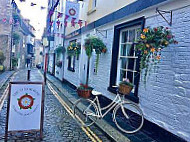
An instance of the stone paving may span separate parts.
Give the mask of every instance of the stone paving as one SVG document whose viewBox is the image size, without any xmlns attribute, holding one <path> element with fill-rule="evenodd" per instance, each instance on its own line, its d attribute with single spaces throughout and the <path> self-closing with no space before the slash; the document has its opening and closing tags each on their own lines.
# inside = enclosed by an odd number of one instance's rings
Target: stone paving
<svg viewBox="0 0 190 142">
<path fill-rule="evenodd" d="M 52 142 L 68 142 L 72 141 L 75 142 L 81 142 L 86 141 L 84 142 L 91 141 L 91 140 L 81 128 L 77 123 L 68 113 L 64 108 L 54 96 L 46 86 L 45 103 L 44 112 L 45 110 L 44 117 L 44 136 L 43 141 Z M 0 113 L 0 141 L 3 141 L 4 131 L 5 127 L 6 113 L 6 107 L 7 103 L 6 101 L 1 112 Z M 22 81 L 26 80 L 26 74 L 27 70 L 21 70 L 14 75 L 13 80 L 16 81 Z M 31 81 L 42 81 L 42 77 L 39 73 L 37 69 L 31 71 Z M 98 135 L 102 141 L 110 141 L 110 139 L 106 137 L 104 133 L 96 127 L 97 128 L 94 128 L 96 135 Z M 20 139 L 18 137 L 17 140 L 10 139 L 9 141 L 35 141 L 35 142 L 40 140 L 36 138 L 37 137 L 31 138 L 26 137 L 24 140 L 22 136 L 22 140 L 18 140 Z"/>
</svg>

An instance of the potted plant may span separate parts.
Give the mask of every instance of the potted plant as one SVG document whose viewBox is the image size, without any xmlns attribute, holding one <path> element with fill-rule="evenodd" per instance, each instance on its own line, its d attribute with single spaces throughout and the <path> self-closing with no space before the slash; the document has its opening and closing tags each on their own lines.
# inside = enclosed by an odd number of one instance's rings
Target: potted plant
<svg viewBox="0 0 190 142">
<path fill-rule="evenodd" d="M 92 55 L 93 49 L 97 55 L 96 62 L 96 71 L 97 71 L 99 60 L 99 55 L 102 53 L 106 53 L 107 49 L 105 45 L 102 40 L 96 37 L 92 36 L 89 37 L 85 39 L 85 44 L 84 44 L 87 57 L 88 55 L 87 70 L 87 77 L 86 84 L 88 84 L 89 74 L 89 69 L 90 59 Z"/>
<path fill-rule="evenodd" d="M 67 55 L 70 56 L 77 56 L 77 60 L 79 56 L 79 55 L 81 51 L 81 45 L 82 44 L 78 43 L 73 42 L 75 43 L 72 42 L 67 48 Z"/>
<path fill-rule="evenodd" d="M 132 83 L 130 83 L 129 79 L 123 79 L 123 81 L 119 83 L 119 91 L 118 89 L 119 93 L 121 93 L 123 95 L 129 95 L 134 86 Z"/>
<path fill-rule="evenodd" d="M 93 89 L 94 88 L 87 86 L 89 85 L 79 84 L 81 85 L 77 88 L 77 92 L 79 96 L 85 98 L 89 98 Z"/>
<path fill-rule="evenodd" d="M 146 85 L 146 82 L 148 71 L 152 71 L 151 70 L 152 65 L 154 65 L 160 62 L 161 57 L 161 53 L 164 48 L 168 47 L 168 45 L 173 43 L 176 44 L 178 43 L 176 42 L 178 41 L 174 40 L 174 36 L 172 34 L 171 29 L 170 31 L 168 27 L 165 28 L 161 26 L 161 27 L 150 28 L 146 28 L 141 31 L 141 35 L 139 39 L 137 41 L 136 50 L 140 51 L 140 59 L 141 57 L 140 64 L 140 71 L 145 70 L 144 77 L 144 82 Z"/>
</svg>

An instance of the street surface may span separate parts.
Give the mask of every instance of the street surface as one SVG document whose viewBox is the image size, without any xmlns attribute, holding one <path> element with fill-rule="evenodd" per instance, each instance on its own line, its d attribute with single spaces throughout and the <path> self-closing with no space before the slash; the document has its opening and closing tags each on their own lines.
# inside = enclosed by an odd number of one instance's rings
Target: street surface
<svg viewBox="0 0 190 142">
<path fill-rule="evenodd" d="M 65 102 L 53 88 L 49 83 L 45 88 L 45 92 L 44 121 L 43 141 L 50 142 L 72 142 L 70 141 L 77 142 L 98 141 L 111 141 L 98 127 L 94 126 L 90 128 L 81 128 L 73 117 L 71 113 L 68 110 L 72 108 L 67 108 L 68 106 L 65 107 Z M 39 135 L 37 134 L 25 134 L 19 135 L 20 134 L 12 136 L 9 137 L 9 141 L 19 141 L 17 142 L 24 141 L 22 142 L 40 141 L 38 137 L 35 135 Z M 4 141 L 4 134 L 6 118 L 7 104 L 7 103 L 6 99 L 2 107 L 2 111 L 0 108 L 0 141 Z M 21 70 L 16 73 L 12 76 L 12 81 L 26 81 L 27 76 L 27 70 Z M 32 71 L 31 69 L 31 81 L 43 81 L 43 77 L 42 75 L 37 69 L 33 69 Z M 2 94 L 3 90 L 1 90 Z"/>
</svg>

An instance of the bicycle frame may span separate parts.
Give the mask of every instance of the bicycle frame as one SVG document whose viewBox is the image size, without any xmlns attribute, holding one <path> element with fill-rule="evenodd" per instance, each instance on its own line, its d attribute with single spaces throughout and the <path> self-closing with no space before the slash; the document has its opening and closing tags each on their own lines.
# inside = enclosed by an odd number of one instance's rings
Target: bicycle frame
<svg viewBox="0 0 190 142">
<path fill-rule="evenodd" d="M 102 108 L 101 107 L 100 105 L 98 96 L 95 97 L 92 101 L 93 103 L 97 105 L 98 115 L 95 114 L 94 116 L 97 116 L 98 118 L 102 118 L 110 111 L 117 105 L 121 103 L 122 101 L 122 100 L 119 94 L 117 94 L 113 101 L 109 104 L 106 106 Z M 104 110 L 106 110 L 107 108 L 107 111 L 103 113 L 101 112 Z"/>
</svg>

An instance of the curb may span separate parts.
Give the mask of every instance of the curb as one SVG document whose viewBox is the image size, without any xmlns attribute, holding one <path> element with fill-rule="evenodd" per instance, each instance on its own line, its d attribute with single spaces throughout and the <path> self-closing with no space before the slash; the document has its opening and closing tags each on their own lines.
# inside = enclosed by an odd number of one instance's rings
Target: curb
<svg viewBox="0 0 190 142">
<path fill-rule="evenodd" d="M 10 75 L 4 80 L 2 84 L 0 84 L 0 89 L 2 89 L 2 88 L 7 81 L 16 71 L 12 71 Z M 2 75 L 2 74 L 1 73 L 1 75 Z"/>
<path fill-rule="evenodd" d="M 100 119 L 95 122 L 95 124 L 106 134 L 113 140 L 119 142 L 130 142 L 130 140 L 120 132 L 110 125 L 103 119 Z M 52 80 L 51 79 L 49 76 L 49 73 L 47 76 L 48 81 L 55 87 L 58 89 L 56 90 L 59 90 L 71 105 L 75 105 L 74 104 L 77 99 L 71 96 L 73 95 L 65 89 L 63 87 L 62 89 L 62 84 L 58 84 L 60 83 L 54 84 L 56 83 Z M 66 96 L 66 94 L 70 94 L 68 95 L 72 97 L 70 97 Z M 58 81 L 54 76 L 53 78 L 57 81 Z"/>
</svg>

